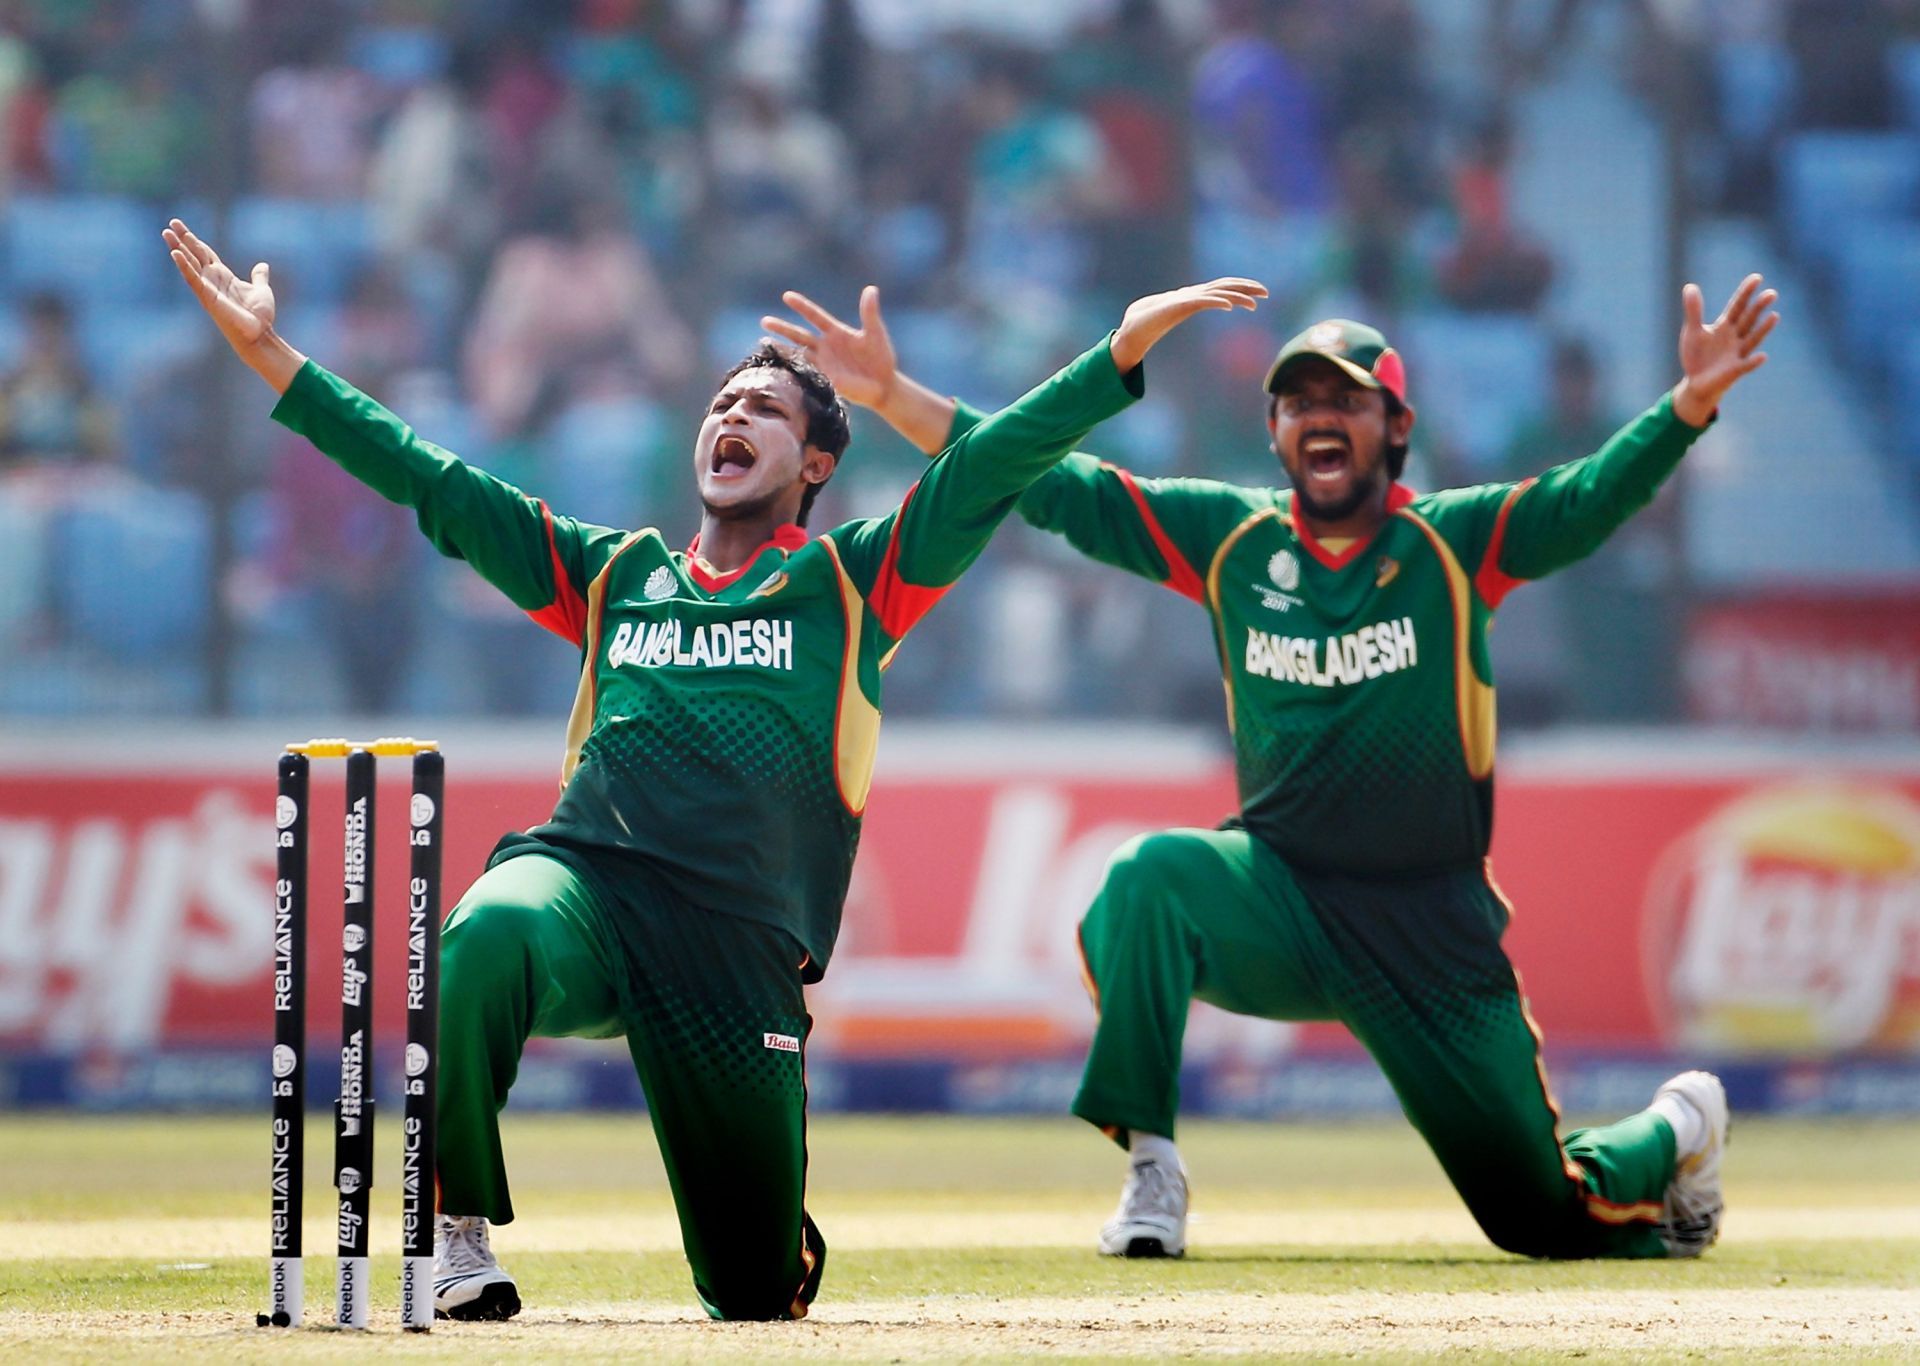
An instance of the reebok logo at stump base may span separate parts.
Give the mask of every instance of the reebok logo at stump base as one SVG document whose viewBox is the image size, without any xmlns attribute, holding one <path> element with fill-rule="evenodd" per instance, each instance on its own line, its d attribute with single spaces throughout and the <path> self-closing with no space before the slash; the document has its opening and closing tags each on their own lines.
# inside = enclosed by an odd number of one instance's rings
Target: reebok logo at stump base
<svg viewBox="0 0 1920 1366">
<path fill-rule="evenodd" d="M 795 1053 L 800 1053 L 800 1043 L 798 1038 L 794 1036 L 770 1032 L 764 1032 L 763 1037 L 763 1044 L 767 1049 Z"/>
</svg>

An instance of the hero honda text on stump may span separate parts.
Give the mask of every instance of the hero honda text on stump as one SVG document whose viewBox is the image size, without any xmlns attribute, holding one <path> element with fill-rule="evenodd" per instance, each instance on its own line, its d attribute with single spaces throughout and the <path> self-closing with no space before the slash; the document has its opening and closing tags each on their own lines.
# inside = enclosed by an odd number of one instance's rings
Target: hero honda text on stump
<svg viewBox="0 0 1920 1366">
<path fill-rule="evenodd" d="M 310 759 L 345 758 L 341 1078 L 335 1113 L 335 1185 L 339 1193 L 337 1323 L 361 1330 L 369 1326 L 368 1222 L 373 1181 L 373 1024 L 375 775 L 377 756 L 411 756 L 413 763 L 409 824 L 410 865 L 405 985 L 407 1029 L 403 1079 L 401 1316 L 404 1328 L 425 1332 L 432 1324 L 433 1210 L 442 814 L 445 764 L 435 742 L 384 738 L 369 742 L 322 740 L 290 745 L 279 761 L 275 818 L 277 854 L 274 923 L 274 1043 L 272 1059 L 271 1251 L 269 1311 L 256 1317 L 261 1326 L 299 1326 L 304 1306 L 302 1231 L 304 1163 L 307 828 Z"/>
</svg>

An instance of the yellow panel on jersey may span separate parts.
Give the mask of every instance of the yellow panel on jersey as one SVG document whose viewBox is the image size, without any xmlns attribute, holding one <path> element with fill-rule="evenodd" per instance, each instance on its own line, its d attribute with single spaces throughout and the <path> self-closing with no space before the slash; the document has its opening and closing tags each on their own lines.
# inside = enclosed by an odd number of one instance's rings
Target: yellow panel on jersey
<svg viewBox="0 0 1920 1366">
<path fill-rule="evenodd" d="M 1462 744 L 1470 777 L 1478 781 L 1489 777 L 1493 769 L 1496 739 L 1496 709 L 1494 688 L 1478 677 L 1472 659 L 1473 623 L 1471 585 L 1456 555 L 1431 524 L 1410 508 L 1402 508 L 1396 514 L 1417 526 L 1431 544 L 1445 572 L 1454 612 L 1454 653 L 1456 696 Z"/>
<path fill-rule="evenodd" d="M 846 623 L 845 645 L 834 731 L 837 783 L 841 798 L 851 815 L 863 813 L 869 791 L 882 714 L 861 689 L 859 672 L 865 601 L 842 563 L 831 535 L 820 541 L 830 555 L 838 578 Z"/>
</svg>

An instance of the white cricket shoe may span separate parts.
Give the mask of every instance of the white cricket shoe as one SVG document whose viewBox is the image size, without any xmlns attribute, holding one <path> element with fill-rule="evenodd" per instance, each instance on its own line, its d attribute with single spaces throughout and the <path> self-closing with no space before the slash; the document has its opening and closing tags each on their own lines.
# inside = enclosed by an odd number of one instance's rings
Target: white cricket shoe
<svg viewBox="0 0 1920 1366">
<path fill-rule="evenodd" d="M 1099 1250 L 1102 1255 L 1136 1258 L 1184 1256 L 1188 1197 L 1186 1173 L 1178 1167 L 1153 1158 L 1143 1158 L 1132 1162 L 1115 1216 L 1100 1230 Z"/>
<path fill-rule="evenodd" d="M 499 1266 L 488 1244 L 488 1222 L 484 1217 L 437 1216 L 433 1283 L 436 1317 L 463 1320 L 507 1320 L 522 1308 L 514 1279 Z"/>
<path fill-rule="evenodd" d="M 1655 1099 L 1670 1095 L 1697 1111 L 1703 1120 L 1704 1136 L 1691 1150 L 1677 1153 L 1675 1173 L 1666 1188 L 1660 1233 L 1671 1257 L 1698 1257 L 1717 1241 L 1724 1209 L 1721 1167 L 1730 1127 L 1730 1114 L 1723 1083 L 1711 1073 L 1696 1070 L 1681 1073 L 1659 1086 Z"/>
</svg>

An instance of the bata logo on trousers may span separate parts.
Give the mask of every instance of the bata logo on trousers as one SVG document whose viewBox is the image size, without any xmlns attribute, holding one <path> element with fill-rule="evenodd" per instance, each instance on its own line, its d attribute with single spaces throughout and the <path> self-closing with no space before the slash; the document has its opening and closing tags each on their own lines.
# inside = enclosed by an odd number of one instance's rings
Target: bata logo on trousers
<svg viewBox="0 0 1920 1366">
<path fill-rule="evenodd" d="M 797 1037 L 778 1033 L 766 1032 L 763 1036 L 763 1044 L 766 1048 L 774 1050 L 795 1053 L 800 1053 L 800 1043 Z"/>
</svg>

